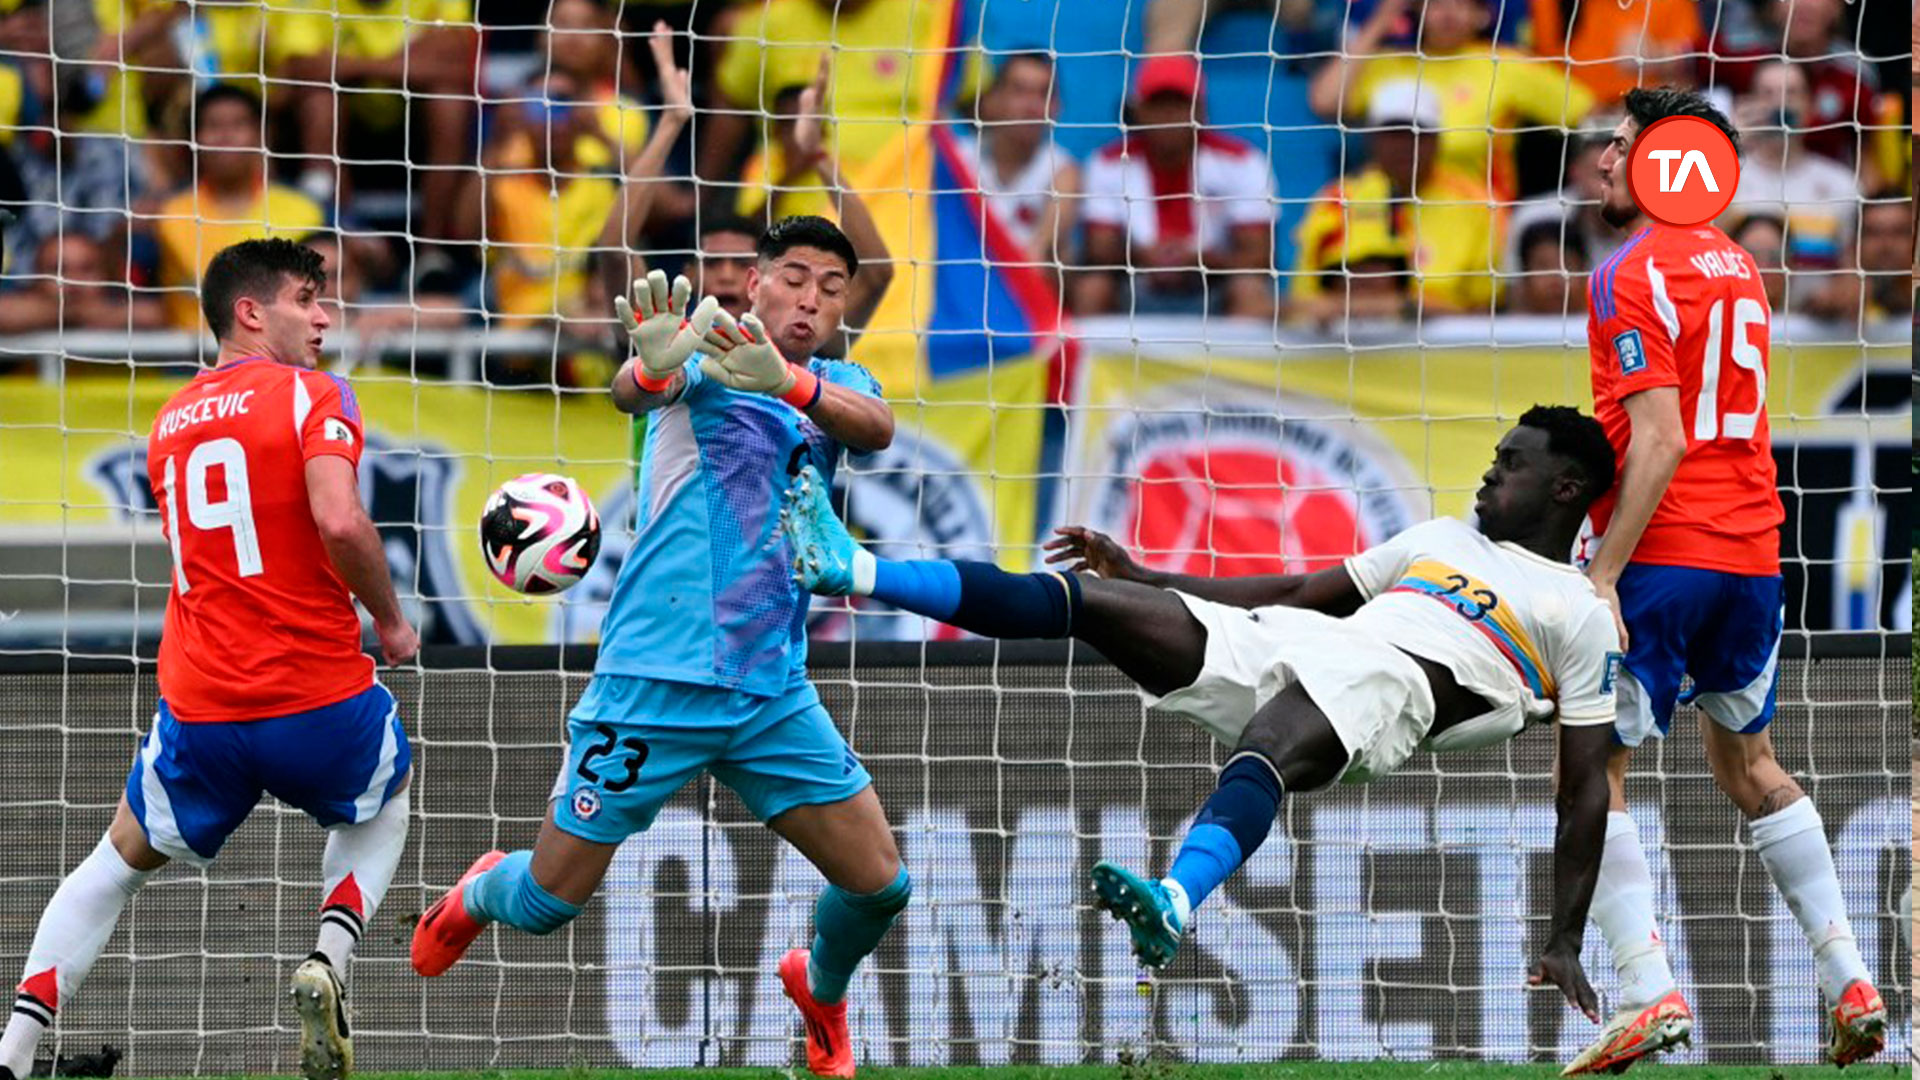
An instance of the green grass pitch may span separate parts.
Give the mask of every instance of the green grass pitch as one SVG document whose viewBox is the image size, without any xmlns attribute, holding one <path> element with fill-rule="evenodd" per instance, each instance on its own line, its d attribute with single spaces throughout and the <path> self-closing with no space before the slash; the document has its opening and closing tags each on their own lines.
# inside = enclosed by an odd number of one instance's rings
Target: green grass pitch
<svg viewBox="0 0 1920 1080">
<path fill-rule="evenodd" d="M 1466 1062 L 1328 1062 L 1296 1061 L 1265 1064 L 1227 1065 L 1186 1065 L 1153 1061 L 1137 1065 L 898 1068 L 874 1067 L 859 1069 L 858 1080 L 1545 1080 L 1558 1076 L 1558 1065 L 1509 1065 Z M 621 1070 L 534 1070 L 355 1074 L 365 1080 L 646 1080 L 682 1077 L 692 1080 L 811 1080 L 803 1069 L 721 1069 Z M 1821 1066 L 1761 1066 L 1663 1065 L 1656 1063 L 1636 1065 L 1628 1074 L 1641 1080 L 1844 1080 L 1895 1080 L 1907 1076 L 1907 1066 L 1875 1063 L 1842 1070 Z"/>
</svg>

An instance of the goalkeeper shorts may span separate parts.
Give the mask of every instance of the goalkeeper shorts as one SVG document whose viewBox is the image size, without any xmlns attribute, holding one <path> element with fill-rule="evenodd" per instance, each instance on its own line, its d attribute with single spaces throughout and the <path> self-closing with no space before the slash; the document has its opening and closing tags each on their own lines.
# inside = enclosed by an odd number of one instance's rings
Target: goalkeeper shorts
<svg viewBox="0 0 1920 1080">
<path fill-rule="evenodd" d="M 259 802 L 263 791 L 328 827 L 367 822 L 398 792 L 410 769 L 411 751 L 391 693 L 377 682 L 366 690 L 320 709 L 275 718 L 245 721 L 181 722 L 163 699 L 132 766 L 125 785 L 126 800 L 154 850 L 200 865 L 210 861 Z"/>
<path fill-rule="evenodd" d="M 1434 721 L 1435 705 L 1427 676 L 1410 656 L 1378 639 L 1353 631 L 1342 619 L 1291 607 L 1237 608 L 1175 592 L 1208 632 L 1202 671 L 1192 685 L 1148 702 L 1149 706 L 1187 716 L 1227 748 L 1235 747 L 1255 712 L 1292 684 L 1299 683 L 1331 722 L 1350 757 L 1338 781 L 1361 784 L 1395 770 L 1420 745 Z"/>
<path fill-rule="evenodd" d="M 870 786 L 870 776 L 833 723 L 810 682 L 800 679 L 772 698 L 705 685 L 617 675 L 595 675 L 568 719 L 568 749 L 553 790 L 555 824 L 566 832 L 599 843 L 617 843 L 648 828 L 665 802 L 704 769 L 735 792 L 758 820 L 765 822 L 796 806 L 841 802 Z"/>
</svg>

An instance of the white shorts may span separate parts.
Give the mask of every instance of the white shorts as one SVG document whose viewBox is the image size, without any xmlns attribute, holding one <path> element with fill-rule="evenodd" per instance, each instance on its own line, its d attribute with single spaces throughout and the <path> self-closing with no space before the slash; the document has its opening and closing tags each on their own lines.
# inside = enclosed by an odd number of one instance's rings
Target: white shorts
<svg viewBox="0 0 1920 1080">
<path fill-rule="evenodd" d="M 1379 640 L 1352 631 L 1344 621 L 1317 612 L 1280 606 L 1244 610 L 1175 592 L 1208 632 L 1202 671 L 1193 684 L 1157 699 L 1147 694 L 1149 706 L 1187 716 L 1227 748 L 1236 747 L 1254 712 L 1297 681 L 1331 722 L 1350 757 L 1338 781 L 1361 784 L 1395 770 L 1420 745 L 1434 721 L 1435 705 L 1427 675 L 1409 655 Z"/>
</svg>

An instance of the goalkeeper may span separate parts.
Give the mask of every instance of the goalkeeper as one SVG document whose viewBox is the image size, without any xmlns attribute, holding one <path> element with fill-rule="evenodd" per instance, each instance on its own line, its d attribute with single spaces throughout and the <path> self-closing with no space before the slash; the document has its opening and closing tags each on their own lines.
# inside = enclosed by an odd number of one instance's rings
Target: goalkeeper
<svg viewBox="0 0 1920 1080">
<path fill-rule="evenodd" d="M 1567 407 L 1534 407 L 1501 440 L 1475 500 L 1478 530 L 1451 518 L 1420 524 L 1336 567 L 1313 574 L 1213 579 L 1154 573 L 1137 566 L 1107 536 L 1081 529 L 1062 529 L 1051 562 L 1074 561 L 1070 571 L 1014 575 L 982 562 L 880 560 L 856 545 L 832 511 L 822 479 L 803 470 L 783 513 L 801 583 L 818 594 L 869 596 L 991 638 L 1076 638 L 1094 647 L 1139 684 L 1156 707 L 1190 717 L 1233 751 L 1164 878 L 1155 882 L 1103 861 L 1090 872 L 1098 906 L 1129 923 L 1135 953 L 1150 967 L 1169 963 L 1196 908 L 1262 844 L 1284 793 L 1369 781 L 1391 772 L 1421 745 L 1440 751 L 1485 747 L 1558 715 L 1560 744 L 1552 931 L 1528 981 L 1556 984 L 1580 1011 L 1597 1021 L 1597 1001 L 1578 959 L 1604 838 L 1618 638 L 1611 612 L 1569 560 L 1587 508 L 1613 483 L 1614 455 L 1598 422 Z"/>
<path fill-rule="evenodd" d="M 609 604 L 593 679 L 568 719 L 569 750 L 534 850 L 486 854 L 421 919 L 412 942 L 412 965 L 423 975 L 439 975 L 457 960 L 489 921 L 544 935 L 571 920 L 597 888 L 621 840 L 648 828 L 663 803 L 704 769 L 736 792 L 750 811 L 808 858 L 829 882 L 816 903 L 813 948 L 787 953 L 778 974 L 806 1021 L 808 1068 L 822 1076 L 853 1076 L 844 1000 L 850 976 L 907 904 L 912 887 L 867 772 L 837 730 L 807 677 L 805 622 L 810 598 L 792 582 L 774 530 L 779 492 L 803 469 L 830 477 L 843 446 L 865 453 L 889 446 L 895 422 L 875 380 L 857 364 L 816 358 L 819 344 L 838 333 L 859 259 L 847 236 L 822 217 L 783 218 L 760 237 L 746 287 L 752 311 L 737 322 L 708 296 L 688 316 L 689 282 L 653 271 L 615 304 L 637 352 L 614 378 L 613 401 L 623 413 L 652 414 L 637 484 L 636 535 Z"/>
</svg>

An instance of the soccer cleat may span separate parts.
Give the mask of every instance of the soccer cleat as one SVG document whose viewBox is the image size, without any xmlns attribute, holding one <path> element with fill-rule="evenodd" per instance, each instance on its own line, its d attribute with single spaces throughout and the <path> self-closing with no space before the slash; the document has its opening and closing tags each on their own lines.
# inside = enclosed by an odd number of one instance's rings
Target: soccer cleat
<svg viewBox="0 0 1920 1080">
<path fill-rule="evenodd" d="M 1833 1032 L 1827 1056 L 1836 1066 L 1844 1067 L 1873 1057 L 1884 1049 L 1887 1018 L 1885 1006 L 1876 989 L 1864 980 L 1857 979 L 1847 986 L 1839 1002 L 1831 1010 Z"/>
<path fill-rule="evenodd" d="M 779 963 L 778 970 L 784 992 L 800 1010 L 805 1028 L 808 1070 L 815 1075 L 825 1077 L 850 1078 L 856 1075 L 846 1017 L 845 1001 L 825 1006 L 813 999 L 807 968 L 808 950 L 796 949 L 788 952 Z"/>
<path fill-rule="evenodd" d="M 783 527 L 789 535 L 794 556 L 794 578 L 808 591 L 822 595 L 849 595 L 854 590 L 853 563 L 858 546 L 832 508 L 830 488 L 813 466 L 805 466 L 786 493 L 780 516 Z"/>
<path fill-rule="evenodd" d="M 1649 1005 L 1635 1009 L 1622 1009 L 1614 1014 L 1599 1037 L 1585 1048 L 1560 1074 L 1566 1076 L 1605 1072 L 1623 1073 L 1635 1062 L 1655 1052 L 1667 1052 L 1691 1042 L 1692 1014 L 1681 992 L 1676 989 Z"/>
<path fill-rule="evenodd" d="M 353 1068 L 353 1052 L 344 985 L 335 969 L 322 956 L 311 956 L 297 967 L 292 977 L 290 992 L 301 1021 L 300 1054 L 301 1072 L 307 1080 L 346 1080 Z"/>
<path fill-rule="evenodd" d="M 432 905 L 417 923 L 411 944 L 412 967 L 422 976 L 438 976 L 457 962 L 485 926 L 468 915 L 464 902 L 464 893 L 469 883 L 489 870 L 505 858 L 506 852 L 495 850 L 482 855 L 470 867 L 451 890 Z"/>
<path fill-rule="evenodd" d="M 103 1045 L 98 1052 L 62 1053 L 51 1058 L 35 1060 L 29 1071 L 29 1077 L 110 1078 L 122 1055 L 120 1050 L 110 1045 Z"/>
<path fill-rule="evenodd" d="M 1134 952 L 1142 963 L 1153 968 L 1163 967 L 1173 959 L 1184 931 L 1184 919 L 1166 889 L 1160 883 L 1145 880 L 1110 862 L 1100 861 L 1090 871 L 1091 885 L 1096 897 L 1096 907 L 1128 923 Z"/>
</svg>

